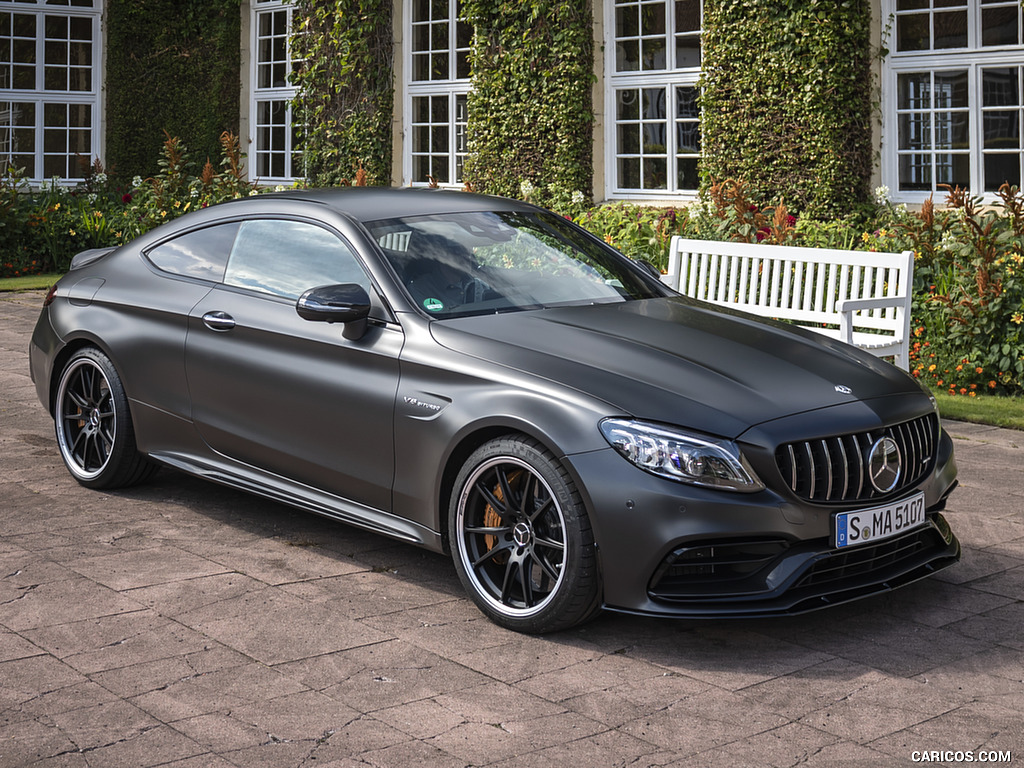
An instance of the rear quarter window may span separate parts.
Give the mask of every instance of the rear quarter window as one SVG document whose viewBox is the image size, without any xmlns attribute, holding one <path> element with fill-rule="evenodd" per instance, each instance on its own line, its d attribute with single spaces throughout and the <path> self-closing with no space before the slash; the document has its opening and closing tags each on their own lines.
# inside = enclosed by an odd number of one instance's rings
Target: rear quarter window
<svg viewBox="0 0 1024 768">
<path fill-rule="evenodd" d="M 146 253 L 146 257 L 157 269 L 171 274 L 218 282 L 223 279 L 227 262 L 239 230 L 239 221 L 207 227 L 186 233 L 158 245 Z"/>
</svg>

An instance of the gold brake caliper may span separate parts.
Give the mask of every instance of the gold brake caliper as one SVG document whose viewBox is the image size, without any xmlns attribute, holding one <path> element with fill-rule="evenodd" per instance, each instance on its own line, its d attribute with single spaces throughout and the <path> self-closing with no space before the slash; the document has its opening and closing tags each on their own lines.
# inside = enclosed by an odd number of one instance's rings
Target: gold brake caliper
<svg viewBox="0 0 1024 768">
<path fill-rule="evenodd" d="M 486 505 L 484 515 L 484 526 L 496 528 L 502 526 L 502 519 L 499 513 L 490 503 Z M 499 536 L 487 534 L 484 538 L 488 552 L 498 545 L 499 541 Z M 510 488 L 514 487 L 515 483 L 521 475 L 523 470 L 516 470 L 508 476 L 508 484 Z M 500 483 L 493 488 L 493 494 L 498 501 L 505 503 L 503 492 Z M 506 556 L 503 553 L 495 556 L 493 561 L 499 564 L 505 563 Z"/>
</svg>

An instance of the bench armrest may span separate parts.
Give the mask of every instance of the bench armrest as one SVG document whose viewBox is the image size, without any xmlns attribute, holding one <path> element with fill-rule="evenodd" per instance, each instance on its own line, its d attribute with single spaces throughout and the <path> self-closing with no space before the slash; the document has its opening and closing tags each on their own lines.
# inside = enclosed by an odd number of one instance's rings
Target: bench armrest
<svg viewBox="0 0 1024 768">
<path fill-rule="evenodd" d="M 870 309 L 881 309 L 890 307 L 903 308 L 909 312 L 909 298 L 905 295 L 898 296 L 858 299 L 848 299 L 837 302 L 836 308 L 840 315 L 840 339 L 847 343 L 852 343 L 853 324 L 852 317 L 854 312 Z"/>
<path fill-rule="evenodd" d="M 862 299 L 847 299 L 837 302 L 836 306 L 838 313 L 845 314 L 866 309 L 875 309 L 891 307 L 905 307 L 909 304 L 906 296 L 893 296 L 891 297 L 868 298 Z"/>
</svg>

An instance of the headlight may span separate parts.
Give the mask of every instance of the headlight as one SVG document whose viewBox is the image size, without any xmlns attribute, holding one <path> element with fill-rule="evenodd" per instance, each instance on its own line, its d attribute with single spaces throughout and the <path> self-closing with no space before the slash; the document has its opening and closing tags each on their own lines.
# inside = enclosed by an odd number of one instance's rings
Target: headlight
<svg viewBox="0 0 1024 768">
<path fill-rule="evenodd" d="M 734 443 L 701 436 L 649 423 L 619 419 L 606 419 L 600 423 L 601 432 L 613 447 L 634 465 L 653 474 L 682 482 L 732 491 L 755 492 L 765 488 Z"/>
</svg>

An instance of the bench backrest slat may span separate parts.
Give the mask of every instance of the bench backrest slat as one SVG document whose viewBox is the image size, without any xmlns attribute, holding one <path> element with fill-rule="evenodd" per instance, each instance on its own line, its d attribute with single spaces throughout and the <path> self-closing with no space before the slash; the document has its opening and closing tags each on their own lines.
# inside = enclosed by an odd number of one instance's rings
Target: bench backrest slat
<svg viewBox="0 0 1024 768">
<path fill-rule="evenodd" d="M 909 333 L 910 298 L 913 263 L 913 252 L 884 253 L 685 239 L 677 236 L 672 238 L 668 274 L 662 278 L 668 285 L 691 297 L 769 317 L 784 319 L 816 327 L 840 325 L 840 305 L 845 299 L 899 298 L 897 306 L 862 310 L 853 315 L 853 327 L 861 330 L 889 333 L 905 347 Z"/>
</svg>

